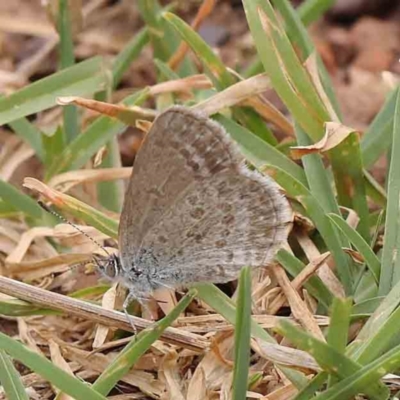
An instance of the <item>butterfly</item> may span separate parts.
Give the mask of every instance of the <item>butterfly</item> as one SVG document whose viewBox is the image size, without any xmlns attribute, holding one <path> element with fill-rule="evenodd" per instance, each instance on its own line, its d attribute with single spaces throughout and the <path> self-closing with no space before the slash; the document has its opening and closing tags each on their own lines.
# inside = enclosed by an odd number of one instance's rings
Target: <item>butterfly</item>
<svg viewBox="0 0 400 400">
<path fill-rule="evenodd" d="M 183 106 L 173 106 L 158 115 L 147 134 L 135 160 L 133 170 L 126 192 L 119 227 L 119 256 L 113 255 L 98 261 L 99 269 L 106 278 L 122 283 L 129 291 L 124 306 L 124 311 L 132 299 L 142 302 L 155 290 L 162 287 L 180 287 L 199 282 L 221 283 L 235 280 L 243 266 L 260 267 L 268 265 L 277 251 L 286 241 L 292 224 L 293 214 L 288 202 L 272 179 L 248 168 L 238 148 L 221 125 L 199 112 Z"/>
</svg>

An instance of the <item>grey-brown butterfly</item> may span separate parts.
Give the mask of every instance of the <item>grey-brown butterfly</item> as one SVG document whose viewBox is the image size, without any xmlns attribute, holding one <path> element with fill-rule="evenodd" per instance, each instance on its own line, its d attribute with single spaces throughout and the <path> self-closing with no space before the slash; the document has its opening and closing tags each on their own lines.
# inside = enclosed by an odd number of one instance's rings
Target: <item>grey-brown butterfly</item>
<svg viewBox="0 0 400 400">
<path fill-rule="evenodd" d="M 222 126 L 196 111 L 182 106 L 173 106 L 160 114 L 155 120 L 136 157 L 132 174 L 126 192 L 119 228 L 119 257 L 113 256 L 98 263 L 105 277 L 121 282 L 130 291 L 123 309 L 134 299 L 141 301 L 147 298 L 156 288 L 184 286 L 199 282 L 223 283 L 235 279 L 243 266 L 260 267 L 268 265 L 287 238 L 292 222 L 292 212 L 286 199 L 279 191 L 277 184 L 270 178 L 247 168 L 239 151 Z"/>
</svg>

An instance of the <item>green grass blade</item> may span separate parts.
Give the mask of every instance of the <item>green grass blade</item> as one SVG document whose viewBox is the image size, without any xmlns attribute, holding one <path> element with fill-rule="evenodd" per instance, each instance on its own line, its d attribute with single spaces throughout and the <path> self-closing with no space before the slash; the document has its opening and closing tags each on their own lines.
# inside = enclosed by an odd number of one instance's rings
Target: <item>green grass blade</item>
<svg viewBox="0 0 400 400">
<path fill-rule="evenodd" d="M 206 283 L 200 283 L 194 285 L 194 286 L 198 293 L 198 297 L 200 298 L 221 315 L 234 326 L 236 322 L 236 311 L 234 302 L 226 295 L 214 285 Z M 302 373 L 283 367 L 280 368 L 288 379 L 299 389 L 300 389 L 307 385 L 308 381 Z M 251 335 L 269 343 L 276 343 L 275 339 L 265 330 L 252 319 L 251 320 Z"/>
<path fill-rule="evenodd" d="M 352 302 L 351 298 L 345 299 L 334 298 L 332 306 L 331 316 L 327 337 L 327 342 L 331 347 L 335 349 L 342 354 L 346 353 L 345 352 L 348 340 L 348 334 L 350 322 L 350 316 L 352 308 Z M 337 380 L 332 376 L 330 376 L 328 387 Z"/>
<path fill-rule="evenodd" d="M 157 322 L 152 326 L 138 334 L 136 339 L 134 338 L 106 369 L 99 377 L 93 385 L 93 389 L 106 396 L 117 383 L 131 368 L 135 363 L 150 347 L 162 334 L 166 328 L 170 326 L 188 306 L 196 295 L 196 290 L 192 289 L 185 295 L 171 312 L 161 320 Z"/>
<path fill-rule="evenodd" d="M 308 385 L 301 390 L 299 392 L 293 399 L 294 400 L 308 400 L 312 398 L 314 399 L 314 395 L 324 384 L 328 378 L 328 374 L 324 371 L 319 373 L 313 378 L 312 378 Z"/>
<path fill-rule="evenodd" d="M 365 365 L 371 362 L 376 358 L 394 346 L 393 339 L 396 339 L 396 344 L 400 343 L 398 339 L 400 319 L 400 308 L 397 308 L 390 316 L 374 333 L 367 341 L 363 342 L 358 350 L 356 360 L 361 364 Z"/>
<path fill-rule="evenodd" d="M 340 215 L 339 207 L 335 197 L 326 171 L 320 155 L 316 154 L 311 154 L 302 157 L 302 162 L 307 178 L 308 184 L 312 193 L 320 203 L 323 209 L 327 212 L 332 212 Z M 311 140 L 301 128 L 301 127 L 296 124 L 295 129 L 297 140 L 299 146 L 307 146 L 312 144 Z"/>
<path fill-rule="evenodd" d="M 373 251 L 370 246 L 359 233 L 347 224 L 342 218 L 337 215 L 333 214 L 329 214 L 328 216 L 332 221 L 343 233 L 352 244 L 362 256 L 364 258 L 365 262 L 373 275 L 377 283 L 379 282 L 379 279 L 381 267 L 380 260 Z"/>
<path fill-rule="evenodd" d="M 137 5 L 141 15 L 147 26 L 155 57 L 166 62 L 174 53 L 180 43 L 174 31 L 161 16 L 162 12 L 161 6 L 157 0 L 138 0 Z M 180 76 L 188 76 L 196 73 L 196 69 L 188 58 L 189 57 L 185 57 L 178 70 Z"/>
<path fill-rule="evenodd" d="M 4 124 L 49 108 L 55 105 L 57 97 L 64 96 L 73 96 L 88 95 L 102 89 L 106 81 L 106 77 L 103 68 L 102 57 L 96 57 L 85 61 L 40 80 L 15 92 L 9 96 L 0 98 L 0 125 Z"/>
<path fill-rule="evenodd" d="M 368 317 L 372 315 L 379 306 L 384 299 L 384 298 L 385 297 L 381 296 L 379 297 L 375 297 L 362 301 L 358 303 L 353 306 L 352 315 L 352 317 L 358 318 L 361 317 Z"/>
<path fill-rule="evenodd" d="M 295 10 L 289 0 L 272 0 L 275 7 L 279 12 L 284 21 L 287 34 L 296 51 L 297 54 L 302 54 L 301 59 L 303 63 L 312 55 L 316 56 L 318 68 L 322 85 L 324 90 L 328 97 L 338 116 L 340 116 L 340 111 L 330 77 L 329 73 L 326 70 L 325 66 L 317 52 L 304 24 L 304 23 L 301 19 L 302 17 L 299 11 L 300 7 Z M 316 0 L 322 2 L 326 2 L 326 0 Z M 307 2 L 303 2 L 302 5 L 306 3 Z"/>
<path fill-rule="evenodd" d="M 143 28 L 143 29 L 136 33 L 134 37 L 128 42 L 122 50 L 117 56 L 114 61 L 112 69 L 113 83 L 113 88 L 116 88 L 120 82 L 124 73 L 126 72 L 133 60 L 135 60 L 141 52 L 144 47 L 148 44 L 149 37 L 147 28 Z"/>
<path fill-rule="evenodd" d="M 56 161 L 66 146 L 64 132 L 63 128 L 59 126 L 52 134 L 48 134 L 44 133 L 41 135 L 42 139 L 42 145 L 45 155 L 44 161 L 44 165 L 47 167 L 52 164 L 55 159 Z"/>
<path fill-rule="evenodd" d="M 12 128 L 14 132 L 33 148 L 37 157 L 43 162 L 45 158 L 45 153 L 42 144 L 42 135 L 41 131 L 34 126 L 27 118 L 21 118 L 14 121 L 11 121 L 8 125 Z"/>
<path fill-rule="evenodd" d="M 106 400 L 106 398 L 91 388 L 85 383 L 53 365 L 53 363 L 20 343 L 1 333 L 0 334 L 0 349 L 4 350 L 13 358 L 19 361 L 64 392 L 77 400 Z"/>
<path fill-rule="evenodd" d="M 315 398 L 315 400 L 340 400 L 353 398 L 358 393 L 362 392 L 367 393 L 366 388 L 370 387 L 371 383 L 376 381 L 388 373 L 396 371 L 400 366 L 400 346 L 396 346 L 396 347 L 353 374 L 346 378 Z M 388 399 L 390 394 L 386 387 L 386 393 L 383 389 L 379 399 Z"/>
<path fill-rule="evenodd" d="M 36 219 L 40 219 L 44 216 L 44 212 L 40 206 L 32 199 L 28 196 L 24 194 L 12 185 L 0 179 L 0 198 L 6 203 L 10 205 L 15 209 L 22 212 L 31 217 Z"/>
<path fill-rule="evenodd" d="M 216 88 L 219 90 L 223 89 L 235 83 L 235 79 L 228 71 L 225 65 L 200 36 L 184 21 L 172 13 L 166 12 L 163 17 L 174 29 L 199 57 L 200 60 L 207 69 L 206 73 L 212 80 Z"/>
<path fill-rule="evenodd" d="M 389 149 L 393 136 L 393 117 L 395 113 L 396 103 L 398 96 L 399 88 L 395 88 L 387 98 L 384 104 L 375 118 L 363 135 L 361 141 L 361 146 L 364 168 L 370 168 L 387 149 Z"/>
<path fill-rule="evenodd" d="M 60 70 L 73 66 L 75 63 L 74 48 L 70 15 L 70 9 L 71 4 L 66 0 L 58 0 L 58 11 L 57 20 L 58 32 L 60 37 L 59 46 Z M 73 105 L 69 105 L 63 108 L 63 125 L 66 141 L 68 143 L 79 134 L 79 119 L 77 107 Z"/>
<path fill-rule="evenodd" d="M 400 196 L 400 91 L 398 91 L 394 115 L 393 132 L 393 140 L 389 172 L 388 187 L 388 199 L 385 226 L 385 238 L 383 248 L 382 261 L 381 278 L 379 288 L 379 294 L 383 295 L 387 294 L 390 290 L 400 279 L 400 259 L 398 251 L 400 247 L 400 204 L 399 200 Z"/>
<path fill-rule="evenodd" d="M 299 17 L 303 23 L 303 24 L 308 25 L 312 22 L 316 21 L 318 19 L 328 10 L 335 4 L 335 0 L 306 0 L 299 6 L 297 10 Z"/>
<path fill-rule="evenodd" d="M 205 72 L 213 83 L 216 89 L 220 91 L 234 84 L 236 80 L 219 57 L 215 53 L 207 43 L 202 39 L 200 35 L 181 19 L 172 13 L 164 13 L 164 17 L 171 25 L 197 56 L 204 66 Z M 273 145 L 277 144 L 275 137 L 259 115 L 252 110 L 236 107 L 234 110 L 234 117 L 238 120 L 251 131 L 259 137 Z"/>
<path fill-rule="evenodd" d="M 121 211 L 124 197 L 124 184 L 120 179 L 108 182 L 99 182 L 97 185 L 97 192 L 99 201 L 102 206 L 111 211 L 118 213 Z M 121 161 L 118 140 L 115 136 L 107 145 L 107 153 L 100 166 L 100 168 L 117 168 L 122 166 Z"/>
<path fill-rule="evenodd" d="M 19 375 L 10 358 L 4 351 L 0 351 L 0 381 L 6 395 L 9 400 L 29 400 L 29 396 L 28 396 L 22 383 Z"/>
<path fill-rule="evenodd" d="M 352 274 L 352 262 L 348 256 L 344 251 L 342 247 L 341 238 L 336 230 L 328 218 L 326 212 L 321 206 L 319 202 L 312 194 L 309 190 L 284 171 L 274 167 L 274 171 L 273 175 L 275 180 L 288 192 L 289 196 L 296 197 L 304 208 L 308 216 L 310 217 L 317 228 L 326 245 L 331 252 L 334 259 L 337 272 L 344 287 L 347 295 L 351 295 L 353 290 L 352 283 L 353 279 Z"/>
<path fill-rule="evenodd" d="M 370 240 L 369 225 L 369 212 L 364 181 L 362 160 L 358 137 L 357 133 L 351 133 L 348 138 L 330 152 L 336 187 L 338 195 L 338 200 L 341 206 L 352 208 L 356 212 L 360 219 L 357 229 L 364 239 Z"/>
<path fill-rule="evenodd" d="M 307 186 L 307 182 L 303 169 L 274 147 L 261 139 L 249 130 L 230 119 L 218 113 L 213 119 L 217 120 L 226 130 L 233 139 L 238 143 L 246 157 L 252 164 L 258 168 L 270 164 L 280 168 L 292 176 L 304 185 Z"/>
<path fill-rule="evenodd" d="M 385 322 L 389 319 L 391 314 L 396 310 L 400 303 L 400 283 L 398 283 L 383 299 L 378 307 L 365 324 L 357 336 L 357 340 L 353 342 L 349 345 L 348 354 L 355 359 L 359 357 L 362 350 L 362 344 L 370 340 Z"/>
<path fill-rule="evenodd" d="M 251 304 L 252 300 L 251 291 L 251 269 L 248 267 L 242 269 L 239 280 L 238 296 L 236 313 L 235 332 L 235 355 L 234 362 L 233 385 L 233 394 L 232 398 L 235 400 L 241 400 L 246 398 L 250 358 L 250 346 L 251 314 Z"/>
<path fill-rule="evenodd" d="M 283 64 L 290 80 L 310 110 L 312 109 L 316 117 L 325 120 L 328 115 L 326 110 L 310 78 L 309 74 L 304 67 L 286 33 L 283 25 L 281 21 L 277 16 L 270 0 L 263 1 L 257 0 L 254 2 L 259 4 L 262 11 L 269 22 L 269 30 L 266 34 L 279 58 Z M 274 2 L 278 7 L 284 3 L 282 1 L 278 2 Z"/>
<path fill-rule="evenodd" d="M 69 213 L 82 220 L 87 224 L 94 227 L 112 238 L 118 238 L 118 228 L 119 222 L 116 220 L 107 216 L 95 208 L 75 198 L 65 194 L 59 194 L 57 198 L 57 203 L 53 204 L 59 209 Z"/>
<path fill-rule="evenodd" d="M 243 3 L 247 19 L 259 56 L 275 90 L 288 108 L 297 122 L 301 125 L 304 130 L 314 137 L 322 136 L 322 122 L 326 117 L 319 121 L 310 113 L 310 109 L 301 101 L 299 101 L 299 94 L 300 87 L 296 87 L 294 83 L 289 82 L 281 61 L 277 55 L 282 53 L 283 49 L 277 48 L 278 44 L 274 43 L 271 38 L 267 35 L 262 26 L 258 12 L 261 8 L 269 16 L 272 14 L 270 5 L 266 1 L 260 0 L 243 0 Z M 301 87 L 307 86 L 315 95 L 315 89 L 311 86 L 309 77 L 305 77 L 306 83 L 301 84 Z M 293 67 L 285 65 L 286 68 L 295 69 L 299 72 L 300 67 L 298 60 Z M 284 50 L 291 51 L 286 41 L 284 46 Z M 304 71 L 298 74 L 305 76 Z M 275 16 L 273 19 L 275 24 L 276 19 Z M 314 106 L 314 99 L 312 103 Z"/>
<path fill-rule="evenodd" d="M 344 379 L 362 370 L 362 366 L 355 362 L 327 344 L 320 341 L 296 327 L 287 321 L 282 321 L 277 329 L 278 332 L 288 338 L 294 344 L 301 349 L 307 352 L 314 357 L 320 366 L 326 371 L 339 379 Z M 368 384 L 358 388 L 360 392 L 366 393 L 372 399 L 385 399 L 388 393 L 388 389 L 377 379 L 368 382 Z M 332 388 L 336 386 L 335 384 Z"/>
</svg>

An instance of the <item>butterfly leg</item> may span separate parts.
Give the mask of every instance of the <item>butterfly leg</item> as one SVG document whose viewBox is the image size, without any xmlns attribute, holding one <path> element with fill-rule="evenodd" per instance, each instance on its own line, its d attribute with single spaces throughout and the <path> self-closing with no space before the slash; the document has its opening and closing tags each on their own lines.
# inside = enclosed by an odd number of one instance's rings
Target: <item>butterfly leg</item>
<svg viewBox="0 0 400 400">
<path fill-rule="evenodd" d="M 138 331 L 137 333 L 137 329 L 130 315 L 127 310 L 131 302 L 137 298 L 130 292 L 129 292 L 123 304 L 123 310 L 127 318 L 127 319 L 131 326 L 132 327 L 135 338 L 136 338 Z"/>
</svg>

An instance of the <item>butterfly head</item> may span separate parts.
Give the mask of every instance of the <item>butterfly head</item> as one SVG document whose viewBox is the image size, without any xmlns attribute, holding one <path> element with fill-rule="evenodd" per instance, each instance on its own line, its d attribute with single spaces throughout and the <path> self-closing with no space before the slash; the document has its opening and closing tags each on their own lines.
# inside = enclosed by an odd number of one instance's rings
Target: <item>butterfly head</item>
<svg viewBox="0 0 400 400">
<path fill-rule="evenodd" d="M 112 254 L 106 257 L 100 256 L 94 256 L 94 261 L 101 275 L 110 280 L 115 280 L 120 276 L 121 272 L 121 265 L 119 257 L 114 254 Z"/>
</svg>

